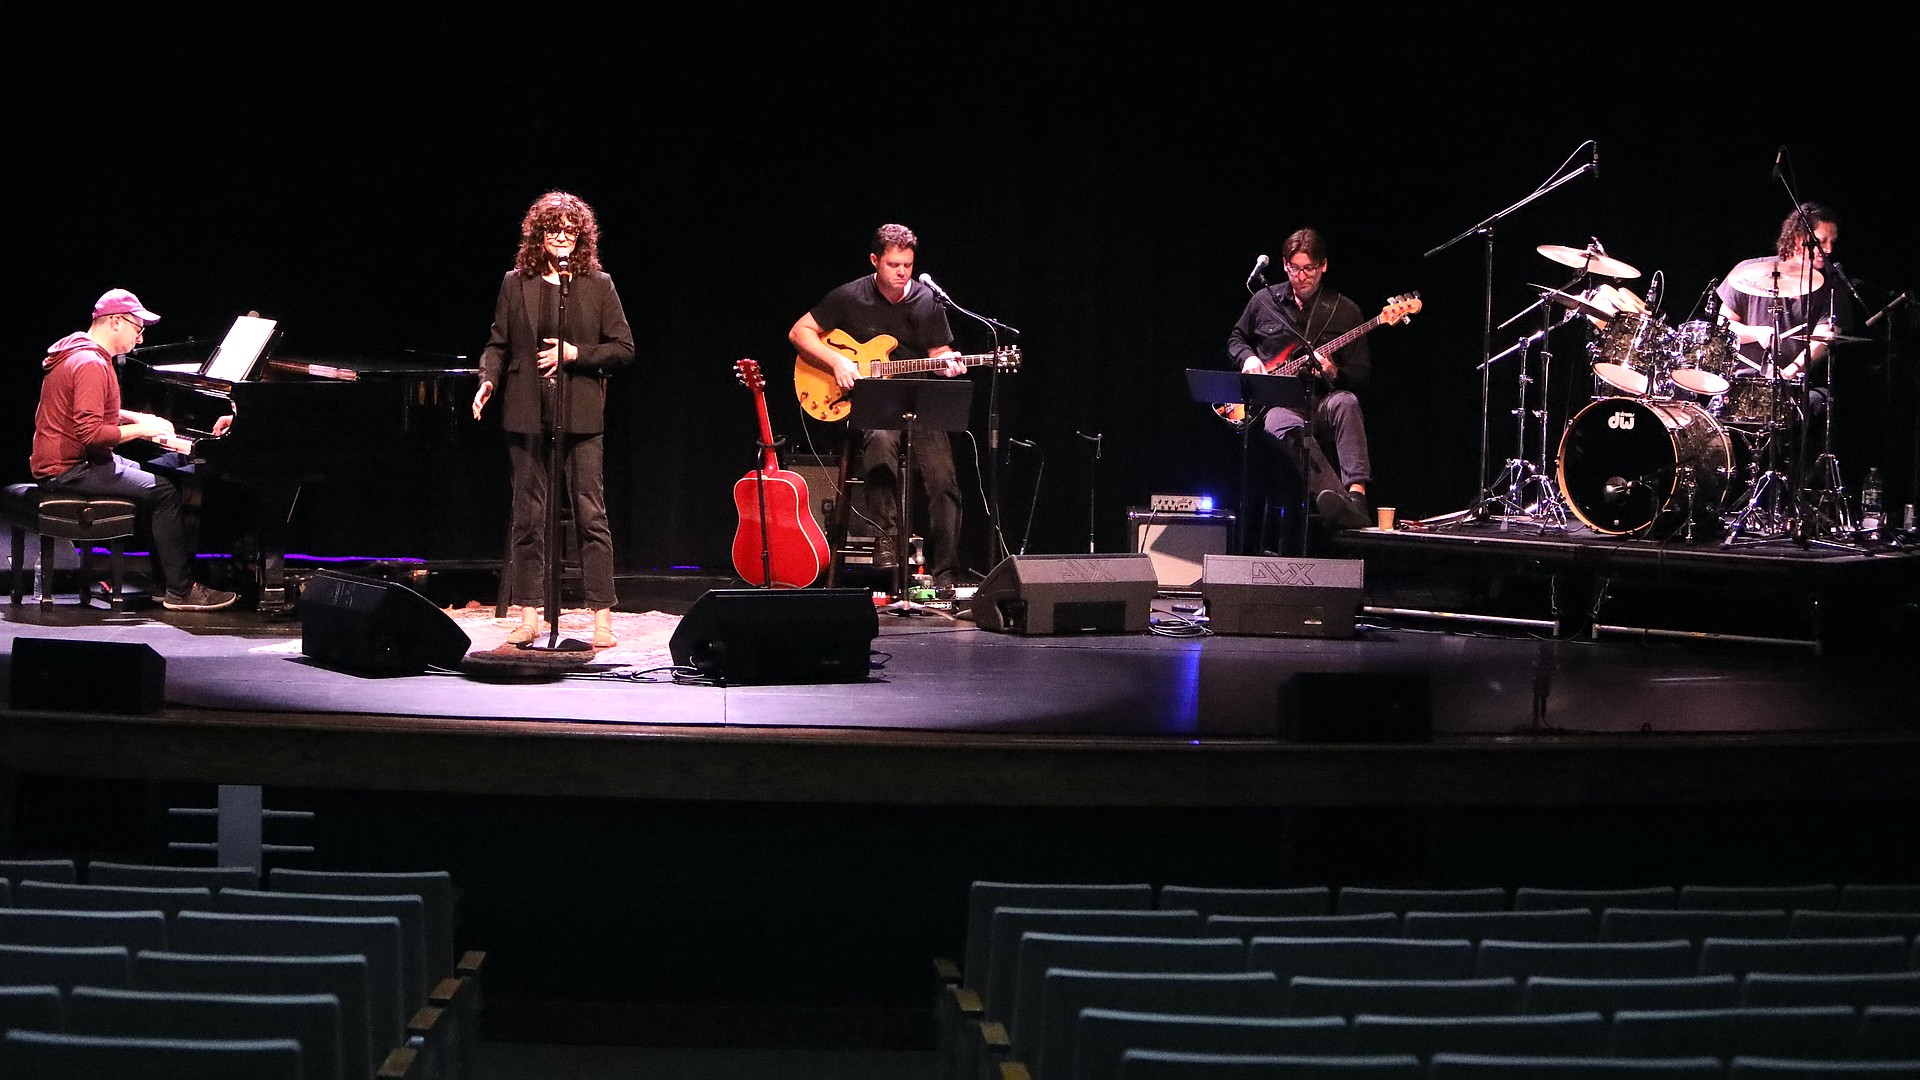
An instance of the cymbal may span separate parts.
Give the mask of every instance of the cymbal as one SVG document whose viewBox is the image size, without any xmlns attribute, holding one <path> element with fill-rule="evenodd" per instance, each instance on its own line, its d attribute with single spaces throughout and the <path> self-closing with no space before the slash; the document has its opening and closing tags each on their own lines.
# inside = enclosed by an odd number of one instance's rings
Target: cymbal
<svg viewBox="0 0 1920 1080">
<path fill-rule="evenodd" d="M 1825 286 L 1824 278 L 1820 271 L 1804 267 L 1795 268 L 1776 259 L 1763 259 L 1738 267 L 1727 276 L 1726 284 L 1744 294 L 1760 297 L 1793 297 L 1815 292 Z"/>
<path fill-rule="evenodd" d="M 1820 336 L 1809 333 L 1785 335 L 1784 340 L 1799 342 L 1809 342 L 1824 343 L 1832 345 L 1866 343 L 1870 342 L 1875 339 L 1860 336 L 1837 334 L 1829 336 Z"/>
<path fill-rule="evenodd" d="M 1536 249 L 1542 256 L 1556 263 L 1590 272 L 1601 276 L 1619 279 L 1633 279 L 1641 276 L 1641 271 L 1629 264 L 1605 255 L 1594 247 L 1575 248 L 1558 245 L 1540 245 Z"/>
<path fill-rule="evenodd" d="M 1589 317 L 1603 320 L 1610 319 L 1617 313 L 1614 309 L 1597 304 L 1590 298 L 1560 291 L 1549 286 L 1532 284 L 1531 287 L 1539 290 L 1542 298 L 1560 306 Z"/>
</svg>

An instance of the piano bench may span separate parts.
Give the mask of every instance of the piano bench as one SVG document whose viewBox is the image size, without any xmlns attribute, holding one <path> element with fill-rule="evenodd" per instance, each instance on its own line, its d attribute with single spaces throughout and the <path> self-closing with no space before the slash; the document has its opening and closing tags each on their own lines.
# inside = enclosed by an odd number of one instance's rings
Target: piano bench
<svg viewBox="0 0 1920 1080">
<path fill-rule="evenodd" d="M 93 599 L 92 548 L 96 542 L 106 542 L 109 549 L 109 594 L 105 597 L 111 610 L 121 608 L 125 540 L 135 534 L 137 513 L 135 504 L 125 499 L 47 492 L 34 483 L 9 484 L 0 495 L 0 519 L 11 529 L 12 604 L 20 604 L 26 589 L 25 539 L 29 531 L 40 536 L 39 558 L 42 569 L 39 603 L 52 604 L 55 539 L 75 541 L 80 554 L 82 582 L 79 603 L 89 607 Z"/>
</svg>

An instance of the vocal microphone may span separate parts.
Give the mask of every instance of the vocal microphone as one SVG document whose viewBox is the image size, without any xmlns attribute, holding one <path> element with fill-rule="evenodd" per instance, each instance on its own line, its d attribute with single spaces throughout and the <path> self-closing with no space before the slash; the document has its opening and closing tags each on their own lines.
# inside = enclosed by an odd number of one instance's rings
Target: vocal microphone
<svg viewBox="0 0 1920 1080">
<path fill-rule="evenodd" d="M 1781 178 L 1783 158 L 1787 148 L 1783 145 L 1778 148 L 1771 172 L 1771 178 L 1777 179 Z"/>
<path fill-rule="evenodd" d="M 1262 272 L 1270 263 L 1269 257 L 1265 254 L 1260 254 L 1251 272 L 1248 276 L 1245 284 L 1247 289 L 1252 290 L 1256 281 L 1264 287 L 1267 283 Z"/>
<path fill-rule="evenodd" d="M 570 276 L 570 260 L 569 256 L 562 255 L 556 261 L 556 270 L 559 275 L 566 275 Z"/>
<path fill-rule="evenodd" d="M 948 293 L 934 281 L 930 274 L 922 273 L 919 277 L 919 281 L 928 288 L 935 298 L 944 305 L 957 306 Z"/>
</svg>

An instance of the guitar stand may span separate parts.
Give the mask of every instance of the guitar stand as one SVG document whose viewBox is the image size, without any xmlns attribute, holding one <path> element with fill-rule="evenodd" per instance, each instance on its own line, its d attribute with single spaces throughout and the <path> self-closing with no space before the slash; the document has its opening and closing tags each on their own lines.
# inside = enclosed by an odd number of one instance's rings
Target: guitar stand
<svg viewBox="0 0 1920 1080">
<path fill-rule="evenodd" d="M 895 462 L 898 506 L 895 527 L 895 551 L 898 560 L 893 573 L 893 597 L 902 598 L 907 593 L 912 494 L 911 450 L 914 433 L 944 437 L 947 432 L 966 430 L 970 418 L 973 384 L 966 380 L 899 378 L 891 379 L 858 379 L 849 392 L 849 430 L 896 430 L 901 432 Z"/>
</svg>

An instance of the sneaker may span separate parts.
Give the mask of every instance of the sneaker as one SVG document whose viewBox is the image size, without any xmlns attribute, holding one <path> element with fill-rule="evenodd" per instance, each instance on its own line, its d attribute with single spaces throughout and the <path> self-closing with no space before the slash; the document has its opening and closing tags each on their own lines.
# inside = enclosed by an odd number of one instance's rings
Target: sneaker
<svg viewBox="0 0 1920 1080">
<path fill-rule="evenodd" d="M 210 589 L 200 584 L 195 584 L 184 594 L 168 591 L 162 602 L 164 609 L 171 611 L 213 611 L 227 608 L 237 601 L 237 593 Z"/>
<path fill-rule="evenodd" d="M 1365 505 L 1365 496 L 1358 492 L 1344 492 L 1328 489 L 1316 495 L 1316 504 L 1322 516 L 1331 527 L 1342 529 L 1358 529 L 1367 527 L 1373 523 Z"/>
</svg>

